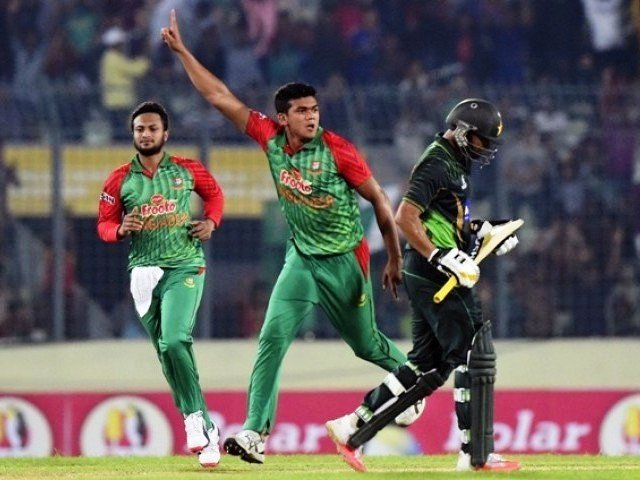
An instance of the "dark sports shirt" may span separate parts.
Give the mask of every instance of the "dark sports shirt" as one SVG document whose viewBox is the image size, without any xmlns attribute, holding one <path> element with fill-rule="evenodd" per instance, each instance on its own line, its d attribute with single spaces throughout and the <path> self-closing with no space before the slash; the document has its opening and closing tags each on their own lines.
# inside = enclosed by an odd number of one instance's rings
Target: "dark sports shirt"
<svg viewBox="0 0 640 480">
<path fill-rule="evenodd" d="M 408 189 L 403 199 L 417 207 L 421 212 L 420 218 L 430 240 L 437 248 L 451 248 L 456 247 L 462 250 L 467 250 L 468 244 L 468 226 L 469 218 L 468 199 L 470 195 L 470 183 L 469 174 L 451 144 L 439 132 L 434 140 L 426 149 L 412 172 Z"/>
<path fill-rule="evenodd" d="M 217 228 L 220 224 L 223 207 L 223 193 L 216 181 L 203 164 L 198 161 L 169 155 L 165 153 L 154 175 L 144 169 L 137 155 L 128 163 L 113 171 L 104 184 L 103 191 L 100 196 L 97 228 L 99 237 L 106 242 L 115 242 L 121 239 L 117 234 L 123 215 L 137 210 L 144 222 L 142 231 L 131 233 L 128 269 L 140 266 L 156 266 L 168 268 L 183 266 L 205 266 L 205 261 L 201 241 L 190 235 L 191 221 L 190 205 L 192 191 L 202 197 L 204 217 L 213 220 Z"/>
<path fill-rule="evenodd" d="M 362 242 L 364 234 L 355 189 L 371 177 L 370 168 L 352 144 L 335 133 L 319 128 L 316 137 L 294 153 L 287 143 L 285 132 L 275 121 L 256 111 L 252 111 L 245 132 L 260 144 L 267 157 L 282 211 L 292 233 L 295 244 L 302 253 L 309 255 L 325 255 L 345 253 L 354 250 Z"/>
</svg>

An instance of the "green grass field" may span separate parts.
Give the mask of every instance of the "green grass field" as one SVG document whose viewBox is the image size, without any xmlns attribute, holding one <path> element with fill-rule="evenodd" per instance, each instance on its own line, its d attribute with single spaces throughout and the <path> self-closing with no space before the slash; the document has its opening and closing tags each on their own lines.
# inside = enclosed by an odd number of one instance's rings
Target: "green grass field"
<svg viewBox="0 0 640 480">
<path fill-rule="evenodd" d="M 0 476 L 1 480 L 18 479 L 125 479 L 170 480 L 218 478 L 241 480 L 277 479 L 282 480 L 301 479 L 305 480 L 366 478 L 375 479 L 448 479 L 458 478 L 487 479 L 491 478 L 528 479 L 570 479 L 627 480 L 640 479 L 640 457 L 621 457 L 545 455 L 523 455 L 518 457 L 523 463 L 523 469 L 514 473 L 454 472 L 455 459 L 454 455 L 390 457 L 369 456 L 365 458 L 369 471 L 365 473 L 354 472 L 336 455 L 269 455 L 264 465 L 253 465 L 242 462 L 237 458 L 224 455 L 218 467 L 205 470 L 198 465 L 195 457 L 182 456 L 164 457 L 87 458 L 79 457 L 55 457 L 32 459 L 0 458 Z"/>
</svg>

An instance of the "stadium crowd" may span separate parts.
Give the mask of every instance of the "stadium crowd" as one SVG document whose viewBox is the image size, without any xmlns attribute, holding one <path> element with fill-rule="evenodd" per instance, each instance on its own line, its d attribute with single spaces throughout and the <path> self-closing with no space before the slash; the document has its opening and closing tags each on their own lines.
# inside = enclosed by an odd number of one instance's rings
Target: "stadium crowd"
<svg viewBox="0 0 640 480">
<path fill-rule="evenodd" d="M 177 9 L 189 44 L 198 58 L 252 105 L 262 105 L 269 112 L 272 87 L 291 80 L 307 81 L 320 87 L 323 125 L 353 138 L 358 144 L 390 146 L 392 161 L 371 159 L 374 170 L 383 172 L 382 184 L 396 184 L 404 179 L 454 99 L 476 91 L 495 100 L 506 117 L 506 141 L 495 160 L 500 168 L 479 172 L 476 199 L 478 209 L 526 219 L 527 227 L 507 268 L 509 325 L 502 331 L 509 337 L 640 335 L 640 284 L 638 277 L 640 246 L 640 221 L 632 208 L 640 197 L 640 147 L 637 130 L 640 114 L 637 98 L 640 22 L 638 1 L 555 0 L 550 15 L 548 2 L 529 0 L 241 0 L 67 0 L 53 3 L 42 0 L 7 0 L 0 8 L 0 131 L 6 143 L 45 140 L 53 117 L 62 125 L 65 140 L 105 142 L 130 139 L 124 120 L 140 98 L 158 97 L 165 91 L 178 137 L 193 138 L 194 130 L 205 128 L 214 142 L 243 142 L 243 138 L 214 113 L 192 108 L 198 101 L 158 34 L 173 7 Z M 6 247 L 0 253 L 0 337 L 34 340 L 51 337 L 50 326 L 39 324 L 35 309 L 14 274 Z M 380 293 L 378 309 L 381 324 L 392 336 L 403 337 L 407 305 L 393 303 Z M 239 297 L 224 306 L 230 315 L 247 315 L 253 320 L 225 336 L 254 335 L 261 316 L 254 304 Z M 0 187 L 3 197 L 19 183 L 19 175 L 1 160 Z M 479 283 L 486 309 L 492 309 L 495 281 Z M 5 211 L 2 225 L 4 238 L 13 238 L 16 221 Z M 266 287 L 259 278 L 249 290 L 262 300 Z M 37 295 L 46 295 L 46 277 L 43 273 Z M 489 265 L 482 274 L 494 278 L 500 274 Z M 319 338 L 329 334 L 319 327 L 311 333 Z M 118 327 L 110 334 L 127 335 L 127 329 Z M 70 331 L 68 337 L 91 335 Z M 67 274 L 73 278 L 74 259 Z"/>
</svg>

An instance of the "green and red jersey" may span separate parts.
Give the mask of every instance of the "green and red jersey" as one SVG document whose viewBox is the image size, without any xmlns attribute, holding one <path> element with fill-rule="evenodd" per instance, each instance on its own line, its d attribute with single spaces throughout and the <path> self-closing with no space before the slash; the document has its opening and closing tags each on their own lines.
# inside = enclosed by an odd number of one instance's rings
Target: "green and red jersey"
<svg viewBox="0 0 640 480">
<path fill-rule="evenodd" d="M 123 215 L 136 211 L 141 215 L 144 223 L 142 231 L 132 233 L 128 269 L 140 266 L 157 266 L 167 268 L 182 266 L 205 266 L 205 261 L 201 241 L 190 235 L 191 221 L 190 205 L 192 191 L 202 197 L 204 217 L 212 220 L 217 228 L 220 224 L 224 202 L 221 188 L 202 163 L 198 161 L 169 155 L 165 153 L 155 173 L 145 170 L 136 154 L 129 163 L 114 170 L 105 182 L 100 196 L 97 228 L 99 237 L 106 242 L 116 242 L 122 239 L 117 234 Z"/>
<path fill-rule="evenodd" d="M 277 192 L 282 211 L 292 233 L 295 244 L 302 253 L 309 255 L 328 255 L 345 253 L 356 249 L 361 243 L 364 236 L 358 203 L 354 190 L 371 177 L 371 170 L 354 145 L 335 133 L 319 128 L 316 137 L 294 153 L 288 144 L 284 129 L 273 120 L 258 112 L 252 110 L 247 124 L 246 133 L 260 144 L 266 155 Z"/>
</svg>

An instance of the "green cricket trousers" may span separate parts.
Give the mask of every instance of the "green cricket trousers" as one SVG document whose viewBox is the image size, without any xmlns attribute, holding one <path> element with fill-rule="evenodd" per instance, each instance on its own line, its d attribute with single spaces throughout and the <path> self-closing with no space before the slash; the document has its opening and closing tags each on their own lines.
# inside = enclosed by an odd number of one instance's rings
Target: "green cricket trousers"
<svg viewBox="0 0 640 480">
<path fill-rule="evenodd" d="M 389 372 L 406 361 L 406 357 L 391 340 L 378 330 L 375 320 L 370 277 L 364 274 L 354 252 L 328 256 L 310 256 L 302 254 L 290 241 L 283 267 L 272 292 L 259 338 L 257 355 L 251 377 L 248 398 L 248 413 L 243 428 L 265 434 L 269 434 L 274 422 L 282 361 L 300 327 L 316 304 L 322 308 L 341 337 L 351 348 L 356 356 L 373 363 Z M 330 378 L 327 385 L 330 389 Z"/>
<path fill-rule="evenodd" d="M 162 276 L 153 290 L 149 310 L 139 317 L 155 348 L 165 377 L 171 389 L 175 405 L 184 416 L 201 410 L 208 430 L 212 425 L 199 382 L 199 376 L 192 347 L 193 341 L 192 332 L 195 325 L 197 312 L 201 300 L 205 277 L 204 268 L 195 267 L 164 268 Z"/>
</svg>

